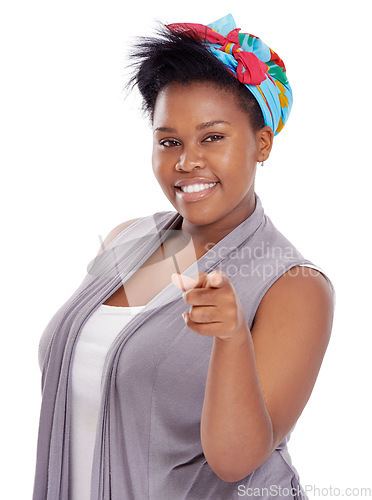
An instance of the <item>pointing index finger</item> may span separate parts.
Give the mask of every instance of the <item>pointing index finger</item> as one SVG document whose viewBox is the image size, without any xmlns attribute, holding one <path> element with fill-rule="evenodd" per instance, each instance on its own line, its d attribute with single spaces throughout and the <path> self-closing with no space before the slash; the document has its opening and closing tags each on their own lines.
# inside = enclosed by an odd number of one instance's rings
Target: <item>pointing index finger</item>
<svg viewBox="0 0 372 500">
<path fill-rule="evenodd" d="M 195 288 L 197 286 L 198 286 L 200 280 L 184 275 L 176 273 L 171 274 L 171 279 L 174 285 L 178 287 L 180 289 L 184 291 Z"/>
<path fill-rule="evenodd" d="M 218 288 L 222 286 L 225 281 L 224 276 L 222 273 L 217 270 L 213 270 L 212 272 L 207 275 L 207 287 L 211 287 Z"/>
</svg>

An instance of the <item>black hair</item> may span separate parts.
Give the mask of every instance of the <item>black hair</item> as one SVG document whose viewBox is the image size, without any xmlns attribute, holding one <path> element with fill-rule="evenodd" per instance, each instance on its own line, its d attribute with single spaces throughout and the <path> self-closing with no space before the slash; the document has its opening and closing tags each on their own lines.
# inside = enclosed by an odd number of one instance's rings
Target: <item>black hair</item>
<svg viewBox="0 0 372 500">
<path fill-rule="evenodd" d="M 263 115 L 259 105 L 254 96 L 245 85 L 238 81 L 236 77 L 228 70 L 226 66 L 205 47 L 194 31 L 172 31 L 161 24 L 157 30 L 158 37 L 139 37 L 129 55 L 132 61 L 133 74 L 125 88 L 130 89 L 137 85 L 142 97 L 142 109 L 149 116 L 152 124 L 156 100 L 159 93 L 163 88 L 172 83 L 177 83 L 186 85 L 196 82 L 212 82 L 220 88 L 225 89 L 235 94 L 237 105 L 248 114 L 250 123 L 255 132 L 265 126 Z"/>
</svg>

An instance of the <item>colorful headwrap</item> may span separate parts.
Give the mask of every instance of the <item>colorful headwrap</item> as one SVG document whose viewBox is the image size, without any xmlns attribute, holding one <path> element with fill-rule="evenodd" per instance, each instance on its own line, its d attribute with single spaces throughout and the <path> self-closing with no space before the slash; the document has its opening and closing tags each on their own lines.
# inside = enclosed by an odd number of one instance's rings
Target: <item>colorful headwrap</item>
<svg viewBox="0 0 372 500">
<path fill-rule="evenodd" d="M 270 126 L 276 135 L 282 130 L 289 116 L 293 101 L 292 91 L 286 76 L 286 69 L 283 62 L 275 52 L 254 35 L 246 33 L 239 33 L 240 29 L 236 25 L 232 15 L 228 15 L 206 26 L 201 24 L 185 23 L 177 23 L 166 25 L 172 32 L 192 31 L 198 38 L 234 75 L 240 81 L 250 90 L 260 105 L 266 125 Z"/>
</svg>

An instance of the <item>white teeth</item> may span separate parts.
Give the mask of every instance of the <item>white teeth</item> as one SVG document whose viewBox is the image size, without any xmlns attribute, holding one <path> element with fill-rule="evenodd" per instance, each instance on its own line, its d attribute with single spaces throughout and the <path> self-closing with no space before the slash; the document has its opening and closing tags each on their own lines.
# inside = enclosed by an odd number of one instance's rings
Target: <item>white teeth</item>
<svg viewBox="0 0 372 500">
<path fill-rule="evenodd" d="M 204 184 L 197 184 L 186 186 L 181 186 L 181 190 L 184 192 L 190 193 L 193 192 L 198 192 L 204 190 L 213 186 L 217 183 L 215 182 L 216 183 Z"/>
</svg>

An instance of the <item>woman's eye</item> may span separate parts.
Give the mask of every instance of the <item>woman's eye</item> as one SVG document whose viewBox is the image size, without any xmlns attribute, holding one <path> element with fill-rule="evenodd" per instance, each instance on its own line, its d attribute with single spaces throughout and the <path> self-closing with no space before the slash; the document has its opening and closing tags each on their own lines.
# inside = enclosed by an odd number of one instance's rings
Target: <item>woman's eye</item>
<svg viewBox="0 0 372 500">
<path fill-rule="evenodd" d="M 215 134 L 213 135 L 212 135 L 206 138 L 205 141 L 210 142 L 214 142 L 219 140 L 223 138 L 223 136 Z"/>
<path fill-rule="evenodd" d="M 165 141 L 160 141 L 160 145 L 167 147 L 173 147 L 179 145 L 179 142 L 175 140 L 163 140 Z"/>
</svg>

